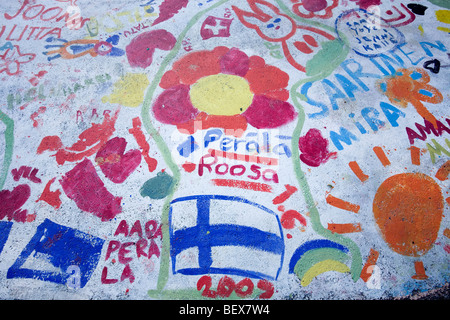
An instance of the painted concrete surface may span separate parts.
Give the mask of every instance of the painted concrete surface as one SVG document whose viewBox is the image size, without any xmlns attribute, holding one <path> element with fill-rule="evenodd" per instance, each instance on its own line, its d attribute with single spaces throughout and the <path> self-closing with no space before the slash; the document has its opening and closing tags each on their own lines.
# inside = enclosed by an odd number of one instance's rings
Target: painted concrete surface
<svg viewBox="0 0 450 320">
<path fill-rule="evenodd" d="M 449 116 L 450 8 L 446 0 L 344 0 L 159 0 L 94 2 L 89 0 L 16 0 L 1 3 L 0 46 L 1 101 L 0 106 L 0 299 L 389 299 L 434 292 L 449 281 L 450 227 L 449 221 L 450 121 Z"/>
</svg>

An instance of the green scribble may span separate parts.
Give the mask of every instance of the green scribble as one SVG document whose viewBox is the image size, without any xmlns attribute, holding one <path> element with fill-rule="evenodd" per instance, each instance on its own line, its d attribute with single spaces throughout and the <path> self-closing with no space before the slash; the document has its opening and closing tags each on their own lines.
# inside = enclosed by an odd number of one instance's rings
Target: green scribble
<svg viewBox="0 0 450 320">
<path fill-rule="evenodd" d="M 444 7 L 442 8 L 450 9 L 450 2 L 447 0 L 427 0 L 431 3 L 437 6 Z"/>
<path fill-rule="evenodd" d="M 308 77 L 312 77 L 323 74 L 330 75 L 332 71 L 336 69 L 347 55 L 348 53 L 348 47 L 343 45 L 342 40 L 337 39 L 330 41 L 321 43 L 322 48 L 319 52 L 315 54 L 313 58 L 307 61 L 306 66 L 306 74 Z"/>
<path fill-rule="evenodd" d="M 9 170 L 12 160 L 13 155 L 14 139 L 14 121 L 10 118 L 4 113 L 0 109 L 0 120 L 7 126 L 4 133 L 5 139 L 5 147 L 3 163 L 2 169 L 0 177 L 0 190 L 2 190 L 4 186 Z"/>
<path fill-rule="evenodd" d="M 151 199 L 163 199 L 171 193 L 173 186 L 173 179 L 168 173 L 164 171 L 157 173 L 157 176 L 147 180 L 141 188 L 140 193 L 142 197 L 148 197 Z"/>
</svg>

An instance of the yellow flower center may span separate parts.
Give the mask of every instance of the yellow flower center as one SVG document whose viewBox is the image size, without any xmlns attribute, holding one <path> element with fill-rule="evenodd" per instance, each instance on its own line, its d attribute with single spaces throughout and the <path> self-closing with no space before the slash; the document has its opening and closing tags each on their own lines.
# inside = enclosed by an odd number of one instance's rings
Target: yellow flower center
<svg viewBox="0 0 450 320">
<path fill-rule="evenodd" d="M 212 115 L 235 115 L 244 112 L 250 105 L 253 98 L 253 94 L 250 90 L 248 82 L 243 78 L 239 76 L 223 74 L 218 74 L 201 78 L 194 84 L 192 86 L 190 90 L 190 98 L 193 106 L 199 110 Z"/>
</svg>

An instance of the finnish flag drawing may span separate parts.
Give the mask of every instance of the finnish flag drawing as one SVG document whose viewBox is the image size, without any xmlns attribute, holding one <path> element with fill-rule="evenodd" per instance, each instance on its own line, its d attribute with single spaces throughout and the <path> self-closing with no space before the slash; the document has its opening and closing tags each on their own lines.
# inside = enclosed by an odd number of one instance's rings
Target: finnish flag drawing
<svg viewBox="0 0 450 320">
<path fill-rule="evenodd" d="M 278 216 L 271 210 L 261 205 L 239 197 L 216 195 L 196 195 L 176 199 L 172 201 L 169 215 L 172 270 L 174 274 L 194 275 L 205 274 L 229 274 L 262 279 L 276 280 L 282 267 L 285 247 L 281 224 Z"/>
</svg>

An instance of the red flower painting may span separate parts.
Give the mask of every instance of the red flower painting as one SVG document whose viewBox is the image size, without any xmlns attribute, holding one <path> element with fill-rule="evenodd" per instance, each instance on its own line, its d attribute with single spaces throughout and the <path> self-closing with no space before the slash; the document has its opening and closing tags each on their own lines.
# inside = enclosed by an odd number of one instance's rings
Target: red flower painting
<svg viewBox="0 0 450 320">
<path fill-rule="evenodd" d="M 239 49 L 220 46 L 210 51 L 198 51 L 187 54 L 174 63 L 171 69 L 164 74 L 160 82 L 160 86 L 164 90 L 155 101 L 152 108 L 155 118 L 162 123 L 176 125 L 179 130 L 191 134 L 197 130 L 215 127 L 234 131 L 236 136 L 246 130 L 248 124 L 258 129 L 266 129 L 277 128 L 294 120 L 297 114 L 292 105 L 288 102 L 289 94 L 287 87 L 289 79 L 288 74 L 277 68 L 266 64 L 263 58 L 256 56 L 249 56 Z"/>
</svg>

